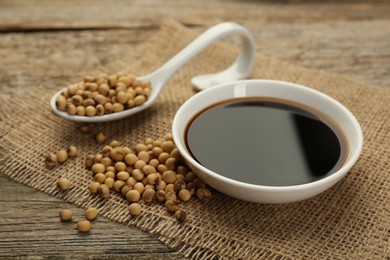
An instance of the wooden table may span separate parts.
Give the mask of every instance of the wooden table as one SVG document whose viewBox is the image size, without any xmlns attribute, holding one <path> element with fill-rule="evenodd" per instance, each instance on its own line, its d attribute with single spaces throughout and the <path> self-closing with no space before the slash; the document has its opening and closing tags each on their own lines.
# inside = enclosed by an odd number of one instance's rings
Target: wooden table
<svg viewBox="0 0 390 260">
<path fill-rule="evenodd" d="M 255 35 L 259 52 L 295 64 L 344 75 L 371 85 L 390 87 L 390 3 L 385 1 L 290 1 L 245 1 L 203 0 L 197 1 L 183 0 L 179 1 L 167 0 L 132 1 L 120 0 L 113 3 L 109 1 L 27 0 L 23 1 L 0 0 L 0 93 L 12 96 L 23 95 L 23 90 L 32 85 L 39 84 L 54 89 L 53 82 L 59 83 L 72 76 L 82 76 L 97 67 L 101 67 L 131 51 L 134 46 L 145 40 L 158 30 L 158 24 L 162 19 L 173 18 L 200 32 L 219 22 L 235 21 L 244 25 Z M 58 216 L 59 209 L 69 207 L 77 214 L 82 214 L 82 209 L 15 182 L 0 174 L 0 257 L 16 256 L 41 257 L 53 256 L 57 257 L 154 258 L 182 258 L 181 253 L 169 248 L 150 235 L 134 227 L 129 227 L 100 218 L 89 236 L 79 235 L 73 227 L 60 222 Z"/>
</svg>

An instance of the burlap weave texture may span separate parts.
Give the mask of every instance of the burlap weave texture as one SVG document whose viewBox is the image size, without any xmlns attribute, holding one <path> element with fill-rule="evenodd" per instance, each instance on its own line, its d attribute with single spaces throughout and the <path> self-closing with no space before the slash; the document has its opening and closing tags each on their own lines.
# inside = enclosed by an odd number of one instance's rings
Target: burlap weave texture
<svg viewBox="0 0 390 260">
<path fill-rule="evenodd" d="M 171 247 L 176 247 L 187 256 L 209 258 L 216 257 L 255 259 L 320 259 L 324 258 L 349 259 L 385 259 L 390 257 L 390 174 L 389 170 L 390 140 L 390 90 L 367 86 L 342 77 L 299 67 L 265 57 L 258 53 L 250 78 L 285 80 L 317 89 L 337 99 L 353 112 L 362 125 L 365 141 L 361 157 L 348 175 L 331 189 L 313 198 L 301 202 L 279 205 L 267 205 L 243 202 L 214 191 L 212 200 L 206 204 L 193 200 L 183 206 L 190 216 L 186 224 L 180 224 L 158 203 L 148 206 L 140 217 L 131 219 L 127 211 L 127 203 L 119 194 L 106 201 L 89 193 L 88 185 L 92 180 L 90 172 L 83 167 L 85 155 L 98 152 L 102 146 L 96 144 L 91 137 L 80 132 L 77 123 L 67 121 L 51 114 L 49 100 L 53 93 L 35 86 L 23 97 L 13 100 L 0 96 L 0 170 L 10 178 L 83 207 L 97 206 L 103 216 L 119 222 L 134 224 L 151 233 Z M 155 104 L 149 109 L 127 119 L 97 125 L 98 129 L 106 133 L 110 140 L 117 139 L 130 147 L 148 137 L 161 138 L 170 130 L 174 114 L 183 102 L 195 93 L 190 84 L 191 76 L 220 70 L 230 65 L 237 55 L 238 48 L 226 44 L 216 43 L 177 72 Z M 174 22 L 163 23 L 159 32 L 146 42 L 137 47 L 134 53 L 90 74 L 100 71 L 111 73 L 123 70 L 145 75 L 158 67 L 195 38 L 196 34 Z M 47 152 L 67 147 L 72 143 L 79 147 L 81 156 L 50 171 L 45 167 L 43 160 Z M 73 187 L 66 193 L 59 192 L 54 182 L 61 176 L 67 176 L 73 180 Z"/>
</svg>

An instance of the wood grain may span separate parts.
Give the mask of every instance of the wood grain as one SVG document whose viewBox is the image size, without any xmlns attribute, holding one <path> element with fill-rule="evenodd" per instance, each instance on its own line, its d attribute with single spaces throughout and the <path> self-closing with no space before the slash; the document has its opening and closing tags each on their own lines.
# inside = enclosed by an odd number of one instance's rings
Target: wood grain
<svg viewBox="0 0 390 260">
<path fill-rule="evenodd" d="M 75 206 L 41 192 L 23 186 L 6 178 L 4 175 L 0 175 L 0 205 L 1 209 L 0 216 L 0 257 L 37 255 L 44 256 L 64 256 L 68 257 L 79 256 L 95 257 L 103 254 L 108 256 L 131 255 L 137 258 L 146 255 L 155 258 L 162 258 L 168 255 L 173 257 L 180 256 L 174 249 L 169 249 L 155 238 L 135 227 L 130 227 L 113 222 L 100 216 L 92 223 L 93 227 L 89 235 L 81 234 L 75 229 L 75 223 L 84 217 L 84 210 Z M 72 222 L 61 222 L 58 216 L 59 211 L 67 207 L 73 211 L 73 217 Z"/>
<path fill-rule="evenodd" d="M 390 9 L 389 4 L 373 1 L 341 1 L 336 2 L 316 1 L 290 1 L 294 4 L 285 4 L 289 1 L 217 1 L 201 0 L 197 1 L 185 0 L 178 1 L 172 0 L 132 1 L 120 0 L 113 2 L 100 0 L 74 1 L 59 0 L 54 3 L 49 0 L 38 1 L 2 0 L 0 6 L 0 29 L 5 30 L 29 30 L 52 29 L 90 29 L 137 28 L 155 25 L 157 21 L 168 18 L 175 19 L 187 25 L 207 25 L 221 21 L 232 20 L 239 22 L 248 21 L 254 21 L 259 24 L 272 23 L 314 23 L 331 21 L 356 20 L 387 19 Z"/>
<path fill-rule="evenodd" d="M 254 35 L 258 44 L 257 49 L 259 53 L 295 64 L 348 76 L 372 86 L 389 87 L 390 55 L 390 3 L 381 1 L 295 1 L 291 4 L 286 1 L 210 1 L 170 0 L 130 1 L 118 0 L 114 4 L 109 1 L 67 1 L 1 0 L 0 5 L 0 93 L 11 97 L 23 95 L 24 90 L 33 85 L 43 85 L 53 92 L 72 78 L 78 78 L 97 68 L 117 59 L 130 52 L 135 45 L 148 39 L 158 28 L 159 22 L 164 19 L 176 19 L 199 33 L 215 23 L 229 20 L 238 22 L 246 26 Z M 128 227 L 99 217 L 90 235 L 80 235 L 74 228 L 74 224 L 60 222 L 57 214 L 63 207 L 71 208 L 75 214 L 75 220 L 82 216 L 83 210 L 60 200 L 12 181 L 0 174 L 0 257 L 18 256 L 36 258 L 44 257 L 111 258 L 183 258 L 173 249 L 169 249 L 155 238 L 133 227 Z"/>
</svg>

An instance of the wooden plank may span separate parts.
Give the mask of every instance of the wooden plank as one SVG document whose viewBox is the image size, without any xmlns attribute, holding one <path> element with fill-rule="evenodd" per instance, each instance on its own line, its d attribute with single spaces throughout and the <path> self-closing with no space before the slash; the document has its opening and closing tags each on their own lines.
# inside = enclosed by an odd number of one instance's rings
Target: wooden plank
<svg viewBox="0 0 390 260">
<path fill-rule="evenodd" d="M 125 254 L 139 257 L 146 256 L 160 258 L 167 256 L 177 258 L 181 257 L 174 249 L 170 249 L 153 237 L 135 227 L 129 227 L 123 224 L 116 223 L 101 217 L 94 221 L 92 230 L 89 235 L 80 234 L 75 228 L 75 221 L 83 218 L 84 210 L 68 203 L 10 180 L 3 175 L 0 175 L 0 222 L 0 257 L 37 255 L 42 256 L 62 256 L 71 257 L 81 255 L 91 257 L 106 254 L 113 258 Z M 73 223 L 61 222 L 58 216 L 59 211 L 64 208 L 69 208 L 74 212 Z"/>
<path fill-rule="evenodd" d="M 384 20 L 372 21 L 347 21 L 330 23 L 300 24 L 277 24 L 259 25 L 252 21 L 248 21 L 243 24 L 255 35 L 259 53 L 299 65 L 345 75 L 369 84 L 385 87 L 390 85 L 388 74 L 390 70 L 390 51 L 389 47 L 390 31 L 389 22 Z M 0 58 L 3 64 L 0 68 L 0 92 L 10 94 L 23 93 L 23 89 L 31 85 L 45 85 L 48 89 L 59 88 L 52 83 L 62 83 L 70 77 L 81 77 L 98 66 L 103 67 L 107 63 L 121 58 L 125 54 L 130 52 L 132 47 L 145 40 L 158 29 L 148 30 L 115 30 L 93 31 L 38 32 L 30 34 L 20 34 L 16 33 L 0 34 Z M 206 29 L 202 27 L 192 27 L 199 32 Z"/>
<path fill-rule="evenodd" d="M 297 65 L 329 72 L 349 77 L 373 86 L 390 87 L 390 78 L 388 74 L 390 70 L 390 20 L 367 20 L 363 21 L 340 21 L 321 23 L 307 24 L 305 23 L 256 26 L 250 21 L 247 25 L 254 34 L 258 45 L 258 51 L 265 55 L 274 57 Z"/>
<path fill-rule="evenodd" d="M 0 34 L 0 57 L 2 65 L 0 67 L 0 93 L 5 94 L 14 95 L 23 93 L 24 89 L 32 85 L 41 85 L 47 87 L 50 92 L 62 87 L 56 84 L 66 83 L 69 78 L 81 78 L 87 73 L 110 62 L 120 59 L 127 53 L 131 52 L 133 47 L 139 43 L 145 41 L 156 29 L 150 29 L 148 30 L 121 30 L 99 31 L 75 31 L 31 33 L 14 33 Z"/>
<path fill-rule="evenodd" d="M 91 0 L 83 1 L 68 1 L 64 0 L 56 1 L 46 0 L 42 1 L 26 0 L 21 1 L 3 0 L 0 4 L 0 30 L 4 31 L 11 30 L 15 31 L 19 30 L 26 31 L 30 30 L 65 29 L 102 29 L 139 28 L 152 26 L 162 19 L 175 19 L 187 25 L 208 25 L 223 21 L 230 20 L 241 22 L 252 20 L 259 24 L 280 23 L 313 23 L 333 21 L 387 19 L 390 12 L 390 5 L 385 2 L 344 2 L 339 3 L 319 1 L 311 1 L 286 4 L 280 1 L 228 1 L 218 0 L 214 1 L 202 0 L 198 1 L 184 0 L 178 1 L 172 0 L 160 1 L 156 0 L 144 1 L 133 1 L 119 0 L 114 3 L 102 0 L 96 1 Z"/>
</svg>

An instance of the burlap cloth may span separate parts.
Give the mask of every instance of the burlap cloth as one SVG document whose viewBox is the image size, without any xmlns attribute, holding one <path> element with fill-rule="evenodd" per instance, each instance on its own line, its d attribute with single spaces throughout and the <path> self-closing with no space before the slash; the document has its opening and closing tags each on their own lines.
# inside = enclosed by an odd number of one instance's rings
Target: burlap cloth
<svg viewBox="0 0 390 260">
<path fill-rule="evenodd" d="M 188 257 L 203 258 L 221 257 L 251 259 L 315 259 L 322 258 L 351 259 L 390 259 L 390 207 L 389 198 L 390 176 L 390 119 L 390 90 L 367 86 L 339 76 L 295 66 L 257 54 L 257 59 L 249 78 L 285 80 L 305 85 L 322 91 L 340 101 L 354 113 L 363 127 L 365 143 L 361 157 L 348 175 L 331 189 L 311 199 L 296 203 L 277 205 L 267 205 L 243 202 L 214 191 L 212 200 L 205 204 L 194 200 L 183 206 L 188 213 L 188 222 L 180 225 L 159 203 L 145 208 L 144 213 L 136 219 L 129 217 L 126 201 L 118 195 L 106 201 L 89 193 L 88 185 L 92 180 L 90 172 L 84 168 L 84 155 L 91 153 L 97 153 L 101 147 L 91 137 L 80 132 L 76 123 L 67 121 L 52 114 L 48 103 L 53 92 L 35 86 L 21 98 L 11 99 L 0 95 L 0 132 L 1 172 L 17 181 L 83 207 L 96 206 L 104 216 L 115 221 L 135 225 L 156 236 L 170 247 L 174 247 Z M 218 42 L 187 64 L 173 77 L 157 102 L 150 109 L 129 118 L 115 122 L 97 125 L 108 135 L 110 140 L 117 139 L 130 146 L 142 141 L 147 137 L 160 138 L 170 131 L 172 120 L 176 111 L 183 102 L 195 93 L 190 84 L 190 78 L 195 75 L 225 69 L 235 58 L 239 48 Z M 196 37 L 195 33 L 174 22 L 166 22 L 152 38 L 137 47 L 131 55 L 98 70 L 112 73 L 124 70 L 134 72 L 138 75 L 144 75 L 158 67 Z M 81 156 L 49 171 L 43 164 L 46 153 L 68 147 L 71 143 L 79 147 Z M 55 184 L 57 179 L 63 174 L 73 180 L 74 187 L 65 193 L 59 191 Z"/>
</svg>

